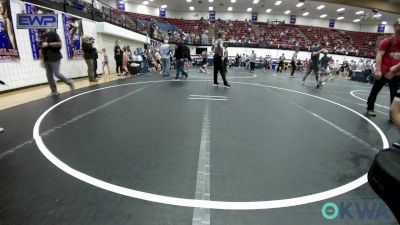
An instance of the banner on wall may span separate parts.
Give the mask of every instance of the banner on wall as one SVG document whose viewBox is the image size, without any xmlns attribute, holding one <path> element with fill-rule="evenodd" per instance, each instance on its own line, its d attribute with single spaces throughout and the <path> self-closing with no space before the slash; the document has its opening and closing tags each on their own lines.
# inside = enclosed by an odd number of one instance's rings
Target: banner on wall
<svg viewBox="0 0 400 225">
<path fill-rule="evenodd" d="M 125 0 L 117 0 L 117 9 L 123 11 L 125 11 Z"/>
<path fill-rule="evenodd" d="M 258 13 L 252 13 L 251 21 L 252 20 L 253 21 L 257 21 L 258 19 Z"/>
<path fill-rule="evenodd" d="M 34 60 L 39 60 L 40 58 L 40 54 L 39 47 L 40 41 L 43 37 L 45 33 L 45 29 L 29 29 L 29 34 L 31 45 L 32 52 Z M 54 11 L 37 6 L 32 5 L 30 4 L 26 4 L 26 13 L 29 14 L 54 14 Z"/>
<path fill-rule="evenodd" d="M 296 24 L 297 17 L 296 16 L 296 15 L 291 15 L 290 20 L 290 24 Z"/>
<path fill-rule="evenodd" d="M 11 9 L 9 0 L 1 0 L 0 2 L 0 6 L 2 10 L 0 16 L 0 61 L 4 61 L 13 60 L 19 59 L 19 54 L 13 26 Z"/>
<path fill-rule="evenodd" d="M 378 27 L 377 32 L 382 33 L 386 32 L 385 31 L 385 25 L 383 24 L 382 24 L 378 25 Z"/>
<path fill-rule="evenodd" d="M 216 15 L 216 11 L 210 11 L 209 13 L 209 17 L 210 21 L 215 21 Z"/>
<path fill-rule="evenodd" d="M 160 8 L 159 11 L 159 16 L 162 17 L 166 17 L 166 12 L 165 8 Z"/>
<path fill-rule="evenodd" d="M 330 20 L 329 21 L 329 28 L 334 28 L 335 27 L 335 23 L 336 21 L 332 19 Z"/>
<path fill-rule="evenodd" d="M 63 21 L 64 29 L 66 44 L 66 48 L 68 56 L 68 59 L 83 59 L 83 51 L 81 45 L 81 41 L 83 34 L 82 19 L 64 13 L 63 16 Z"/>
</svg>

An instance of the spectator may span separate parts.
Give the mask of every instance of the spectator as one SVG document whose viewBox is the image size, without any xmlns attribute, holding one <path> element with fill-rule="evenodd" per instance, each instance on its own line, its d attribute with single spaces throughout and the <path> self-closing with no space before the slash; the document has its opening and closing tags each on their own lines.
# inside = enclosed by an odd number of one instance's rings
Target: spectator
<svg viewBox="0 0 400 225">
<path fill-rule="evenodd" d="M 51 29 L 47 29 L 46 32 L 41 41 L 42 42 L 41 47 L 41 52 L 40 57 L 41 55 L 42 64 L 46 70 L 46 75 L 50 86 L 51 92 L 50 96 L 58 96 L 59 92 L 57 90 L 57 86 L 53 76 L 55 76 L 62 81 L 70 86 L 71 90 L 75 88 L 72 80 L 68 79 L 59 72 L 60 62 L 62 56 L 60 51 L 62 44 L 59 35 L 55 31 Z"/>
<path fill-rule="evenodd" d="M 84 54 L 84 58 L 88 68 L 88 77 L 90 82 L 96 82 L 95 75 L 94 66 L 94 62 L 96 50 L 93 46 L 93 43 L 94 39 L 90 37 L 86 36 L 82 38 L 82 47 Z"/>
<path fill-rule="evenodd" d="M 176 75 L 175 80 L 179 80 L 180 78 L 180 74 L 184 75 L 187 80 L 188 76 L 187 72 L 184 71 L 184 65 L 185 59 L 184 50 L 186 47 L 180 38 L 178 38 L 177 41 L 177 46 L 175 50 L 174 56 L 176 60 Z"/>
<path fill-rule="evenodd" d="M 122 67 L 123 53 L 121 47 L 120 49 L 120 44 L 119 40 L 116 40 L 114 50 L 114 58 L 116 62 L 116 71 L 119 77 L 121 75 L 123 71 L 122 72 Z"/>
<path fill-rule="evenodd" d="M 105 74 L 105 68 L 107 68 L 108 74 L 109 76 L 110 74 L 110 70 L 109 65 L 108 56 L 106 52 L 106 50 L 104 47 L 102 50 L 103 57 L 102 66 L 102 72 L 104 76 Z"/>
<path fill-rule="evenodd" d="M 170 76 L 169 73 L 170 69 L 170 65 L 171 47 L 168 43 L 168 40 L 164 40 L 164 44 L 161 45 L 161 49 L 162 63 L 162 73 L 163 77 L 167 77 Z"/>
</svg>

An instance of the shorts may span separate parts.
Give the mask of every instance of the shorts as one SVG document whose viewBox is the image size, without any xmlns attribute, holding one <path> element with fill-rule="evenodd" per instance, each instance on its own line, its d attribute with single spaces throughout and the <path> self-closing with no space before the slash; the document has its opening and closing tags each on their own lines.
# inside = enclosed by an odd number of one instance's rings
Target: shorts
<svg viewBox="0 0 400 225">
<path fill-rule="evenodd" d="M 329 67 L 327 68 L 320 68 L 319 73 L 323 75 L 327 75 L 330 74 L 330 70 Z"/>
</svg>

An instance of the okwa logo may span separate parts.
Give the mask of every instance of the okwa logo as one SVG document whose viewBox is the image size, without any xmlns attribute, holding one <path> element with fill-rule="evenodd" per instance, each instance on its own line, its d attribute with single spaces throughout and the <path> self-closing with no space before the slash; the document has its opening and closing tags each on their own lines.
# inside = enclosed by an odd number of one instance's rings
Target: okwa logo
<svg viewBox="0 0 400 225">
<path fill-rule="evenodd" d="M 329 202 L 323 205 L 321 212 L 323 217 L 328 220 L 340 219 L 343 220 L 387 220 L 394 219 L 388 207 L 381 201 L 379 202 L 342 202 L 338 204 L 333 203 Z"/>
</svg>

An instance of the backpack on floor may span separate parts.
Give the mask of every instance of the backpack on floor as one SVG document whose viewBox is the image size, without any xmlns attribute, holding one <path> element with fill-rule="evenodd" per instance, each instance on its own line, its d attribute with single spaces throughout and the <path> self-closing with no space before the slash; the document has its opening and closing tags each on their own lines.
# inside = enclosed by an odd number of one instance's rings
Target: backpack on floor
<svg viewBox="0 0 400 225">
<path fill-rule="evenodd" d="M 368 181 L 373 190 L 378 194 L 387 205 L 390 209 L 400 224 L 400 150 L 396 149 L 385 149 L 377 154 L 369 171 L 368 176 Z"/>
</svg>

